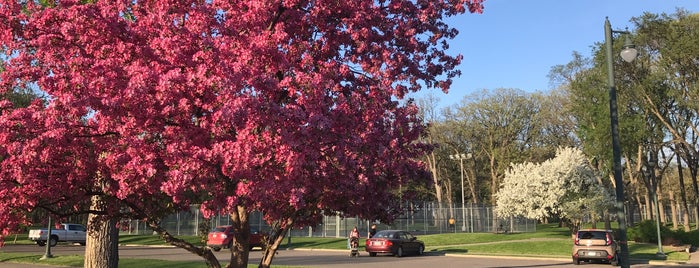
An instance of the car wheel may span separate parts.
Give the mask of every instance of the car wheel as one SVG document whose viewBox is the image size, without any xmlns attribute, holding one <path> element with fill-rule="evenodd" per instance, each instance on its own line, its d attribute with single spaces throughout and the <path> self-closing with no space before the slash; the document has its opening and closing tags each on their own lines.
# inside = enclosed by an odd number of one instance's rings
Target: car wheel
<svg viewBox="0 0 699 268">
<path fill-rule="evenodd" d="M 46 245 L 46 242 L 44 241 L 38 241 L 36 242 L 38 246 L 42 246 L 42 247 Z"/>
<path fill-rule="evenodd" d="M 580 264 L 580 262 L 578 258 L 573 257 L 573 264 L 578 265 Z"/>
<path fill-rule="evenodd" d="M 212 250 L 216 252 L 220 251 L 221 249 L 221 247 L 212 247 Z"/>
<path fill-rule="evenodd" d="M 619 266 L 619 255 L 617 254 L 616 253 L 614 257 L 610 262 L 610 264 L 613 266 Z"/>
<path fill-rule="evenodd" d="M 51 236 L 49 240 L 49 244 L 51 248 L 52 247 L 56 246 L 58 242 L 58 238 L 55 236 Z"/>
<path fill-rule="evenodd" d="M 375 252 L 370 252 L 369 255 L 371 257 L 376 257 L 377 255 L 377 253 Z"/>
<path fill-rule="evenodd" d="M 424 251 L 424 246 L 420 245 L 418 248 L 418 250 L 417 254 L 419 255 L 423 255 Z"/>
<path fill-rule="evenodd" d="M 404 255 L 403 249 L 402 247 L 398 247 L 396 255 L 398 257 L 403 257 Z"/>
</svg>

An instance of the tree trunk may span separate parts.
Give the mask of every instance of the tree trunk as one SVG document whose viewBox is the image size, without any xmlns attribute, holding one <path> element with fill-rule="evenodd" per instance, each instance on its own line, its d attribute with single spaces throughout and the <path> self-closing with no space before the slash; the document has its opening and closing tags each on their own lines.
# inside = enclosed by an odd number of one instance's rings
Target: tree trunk
<svg viewBox="0 0 699 268">
<path fill-rule="evenodd" d="M 244 206 L 239 205 L 230 213 L 231 223 L 233 230 L 233 234 L 234 236 L 230 250 L 231 252 L 231 259 L 227 268 L 246 268 L 249 262 L 250 236 L 249 214 Z"/>
<path fill-rule="evenodd" d="M 692 183 L 692 188 L 695 196 L 699 196 L 699 184 L 697 181 L 697 167 L 698 165 L 696 157 L 693 156 L 695 151 L 691 150 L 687 144 L 681 143 L 683 151 L 685 152 L 687 166 L 690 172 L 691 179 Z M 695 229 L 699 229 L 699 199 L 694 198 L 694 215 Z"/>
<path fill-rule="evenodd" d="M 636 196 L 636 201 L 639 214 L 641 216 L 640 219 L 642 222 L 645 218 L 644 211 L 642 211 L 643 206 L 644 208 L 640 194 L 637 193 Z"/>
<path fill-rule="evenodd" d="M 499 187 L 498 182 L 498 177 L 496 164 L 496 160 L 494 155 L 490 155 L 490 162 L 491 184 L 491 206 L 495 206 L 497 203 L 497 198 L 496 193 Z M 498 218 L 493 209 L 492 230 L 493 233 L 497 232 L 498 224 Z"/>
<path fill-rule="evenodd" d="M 611 230 L 612 228 L 611 223 L 611 219 L 609 211 L 604 211 L 604 225 L 606 230 Z M 627 213 L 629 213 L 626 215 L 633 215 L 632 211 L 630 208 Z M 629 226 L 633 226 L 632 224 Z M 634 218 L 632 217 L 631 217 L 629 218 Z"/>
<path fill-rule="evenodd" d="M 661 222 L 664 226 L 667 222 L 667 220 L 665 208 L 663 204 L 664 203 L 664 199 L 662 193 L 661 188 L 660 186 L 656 187 L 658 188 L 656 193 L 658 201 L 657 200 L 658 203 L 659 215 Z"/>
<path fill-rule="evenodd" d="M 467 176 L 469 185 L 469 190 L 471 194 L 471 203 L 475 203 L 476 204 L 480 203 L 478 195 L 477 186 L 477 177 L 474 170 L 473 169 L 469 169 L 469 173 L 468 171 L 469 176 Z"/>
<path fill-rule="evenodd" d="M 645 203 L 645 215 L 644 219 L 646 220 L 650 220 L 653 219 L 653 206 L 651 201 L 651 197 L 649 193 L 645 193 L 644 197 Z"/>
<path fill-rule="evenodd" d="M 699 184 L 697 181 L 697 173 L 696 168 L 692 168 L 690 165 L 690 170 L 692 177 L 692 185 L 694 192 L 695 196 L 699 196 Z M 699 200 L 698 198 L 694 198 L 694 207 L 695 211 L 694 215 L 695 219 L 695 230 L 699 230 Z"/>
<path fill-rule="evenodd" d="M 446 203 L 448 207 L 447 209 L 448 209 L 449 218 L 456 218 L 455 209 L 455 205 L 453 199 L 453 188 L 451 184 L 451 180 L 447 180 L 448 183 L 444 183 L 444 189 L 446 193 L 443 193 L 443 199 L 446 198 Z M 443 220 L 440 222 L 444 222 Z M 440 226 L 442 226 L 441 223 Z M 442 188 L 441 186 L 440 189 Z"/>
<path fill-rule="evenodd" d="M 433 152 L 427 156 L 427 160 L 432 176 L 435 193 L 435 197 L 438 205 L 437 217 L 435 217 L 434 226 L 443 226 L 444 216 L 445 214 L 443 210 L 443 196 L 441 182 L 438 171 L 436 161 L 435 153 Z"/>
<path fill-rule="evenodd" d="M 100 219 L 96 214 L 88 214 L 88 228 L 86 239 L 84 266 L 86 268 L 117 268 L 119 259 L 118 252 L 118 230 L 116 226 L 117 221 L 113 219 L 109 220 Z M 106 204 L 101 196 L 93 196 L 91 200 L 91 210 L 98 211 L 102 210 Z"/>
<path fill-rule="evenodd" d="M 287 233 L 292 227 L 294 222 L 293 219 L 287 219 L 285 226 L 280 225 L 279 229 L 271 234 L 269 241 L 273 242 L 266 247 L 264 252 L 260 263 L 258 267 L 261 268 L 270 268 L 273 259 L 277 252 L 279 246 L 282 242 Z"/>
<path fill-rule="evenodd" d="M 669 202 L 671 205 L 671 219 L 673 227 L 673 230 L 677 230 L 678 228 L 678 223 L 677 219 L 678 219 L 677 209 L 678 204 L 675 198 L 674 193 L 675 192 L 671 191 L 669 193 Z"/>
<path fill-rule="evenodd" d="M 675 150 L 678 167 L 678 180 L 681 198 L 681 206 L 683 214 L 683 223 L 684 231 L 689 232 L 691 229 L 689 223 L 689 209 L 688 205 L 684 179 L 683 173 L 682 160 L 680 155 L 681 151 L 680 144 L 675 144 Z"/>
</svg>

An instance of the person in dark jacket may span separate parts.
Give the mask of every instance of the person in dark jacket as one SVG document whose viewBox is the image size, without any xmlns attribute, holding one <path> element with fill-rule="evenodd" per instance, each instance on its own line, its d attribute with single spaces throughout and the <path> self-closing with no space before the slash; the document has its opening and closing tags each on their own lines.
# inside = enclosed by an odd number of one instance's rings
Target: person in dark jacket
<svg viewBox="0 0 699 268">
<path fill-rule="evenodd" d="M 372 224 L 369 232 L 369 238 L 371 238 L 375 235 L 377 231 L 376 226 L 375 224 Z"/>
</svg>

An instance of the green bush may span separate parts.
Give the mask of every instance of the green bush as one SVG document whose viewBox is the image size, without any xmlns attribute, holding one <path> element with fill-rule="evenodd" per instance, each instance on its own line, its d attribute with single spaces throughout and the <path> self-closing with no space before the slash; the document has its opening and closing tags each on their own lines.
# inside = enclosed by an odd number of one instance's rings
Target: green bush
<svg viewBox="0 0 699 268">
<path fill-rule="evenodd" d="M 657 243 L 657 231 L 655 221 L 649 220 L 644 220 L 628 230 L 628 240 L 630 240 L 641 243 Z M 662 233 L 662 227 L 661 229 L 661 235 Z"/>
<path fill-rule="evenodd" d="M 699 230 L 694 230 L 687 232 L 681 229 L 673 231 L 666 226 L 661 225 L 660 232 L 663 245 L 699 245 Z M 634 241 L 640 243 L 657 243 L 657 229 L 655 220 L 645 220 L 633 227 L 628 229 L 627 236 L 628 234 L 628 240 Z"/>
<path fill-rule="evenodd" d="M 675 238 L 679 240 L 682 244 L 687 245 L 699 245 L 699 230 L 691 230 L 690 232 L 686 232 L 682 229 L 678 229 L 680 230 L 674 231 L 675 235 Z"/>
</svg>

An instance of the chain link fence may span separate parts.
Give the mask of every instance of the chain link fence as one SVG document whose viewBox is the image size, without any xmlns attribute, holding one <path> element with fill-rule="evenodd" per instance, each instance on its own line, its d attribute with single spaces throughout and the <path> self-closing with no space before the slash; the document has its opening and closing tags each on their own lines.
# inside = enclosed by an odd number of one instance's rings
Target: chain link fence
<svg viewBox="0 0 699 268">
<path fill-rule="evenodd" d="M 357 218 L 345 218 L 338 216 L 325 216 L 322 223 L 315 226 L 295 228 L 291 231 L 290 236 L 301 237 L 347 237 L 351 229 L 356 226 L 362 234 L 367 235 L 371 224 L 376 224 L 378 230 L 393 229 L 407 230 L 416 235 L 465 232 L 474 233 L 536 232 L 536 220 L 521 218 L 496 218 L 492 207 L 473 204 L 443 204 L 427 202 L 408 204 L 403 214 L 391 223 L 373 222 L 369 220 Z M 166 217 L 161 224 L 166 230 L 175 235 L 201 235 L 213 227 L 230 224 L 229 216 L 224 214 L 211 218 L 208 223 L 202 216 L 198 206 L 192 206 L 190 210 Z M 147 225 L 137 220 L 127 221 L 124 233 L 129 234 L 149 234 L 154 233 Z M 262 213 L 254 212 L 249 216 L 251 228 L 269 232 L 270 226 L 263 220 Z"/>
</svg>

